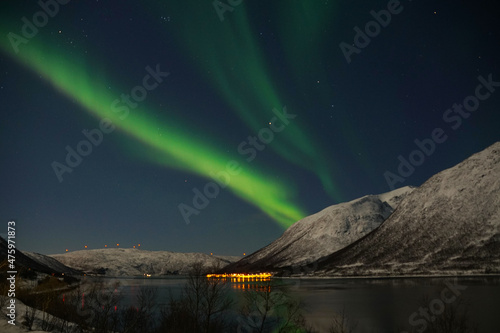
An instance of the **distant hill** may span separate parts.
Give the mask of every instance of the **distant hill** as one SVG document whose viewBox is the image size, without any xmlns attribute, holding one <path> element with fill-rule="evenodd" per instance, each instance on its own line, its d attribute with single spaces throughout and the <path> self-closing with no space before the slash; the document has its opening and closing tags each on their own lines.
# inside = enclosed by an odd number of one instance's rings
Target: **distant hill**
<svg viewBox="0 0 500 333">
<path fill-rule="evenodd" d="M 89 273 L 100 274 L 108 276 L 141 276 L 145 274 L 151 274 L 156 276 L 182 274 L 187 274 L 193 263 L 201 262 L 208 267 L 222 267 L 240 259 L 240 257 L 211 256 L 203 253 L 180 253 L 165 251 L 148 251 L 137 249 L 108 248 L 106 249 L 99 249 L 75 251 L 62 254 L 51 255 L 51 257 L 73 268 Z"/>
</svg>

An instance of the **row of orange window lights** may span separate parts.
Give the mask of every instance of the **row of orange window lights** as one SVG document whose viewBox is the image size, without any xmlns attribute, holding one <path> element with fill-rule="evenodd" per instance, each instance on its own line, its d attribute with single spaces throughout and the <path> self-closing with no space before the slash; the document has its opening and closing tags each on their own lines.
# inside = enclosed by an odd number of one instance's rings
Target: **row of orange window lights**
<svg viewBox="0 0 500 333">
<path fill-rule="evenodd" d="M 260 279 L 273 277 L 271 273 L 263 273 L 251 274 L 231 273 L 224 273 L 222 274 L 207 274 L 208 279 L 212 277 L 217 278 L 221 278 L 242 279 L 246 279 L 255 278 Z"/>
<path fill-rule="evenodd" d="M 89 247 L 86 245 L 83 247 L 86 249 Z M 140 244 L 138 244 L 137 247 L 138 248 L 142 245 Z M 120 244 L 118 243 L 116 245 L 118 248 Z M 109 247 L 107 246 L 109 245 L 104 245 L 105 248 Z M 136 247 L 136 245 L 133 245 L 134 250 Z M 70 250 L 66 249 L 64 250 L 67 252 Z"/>
</svg>

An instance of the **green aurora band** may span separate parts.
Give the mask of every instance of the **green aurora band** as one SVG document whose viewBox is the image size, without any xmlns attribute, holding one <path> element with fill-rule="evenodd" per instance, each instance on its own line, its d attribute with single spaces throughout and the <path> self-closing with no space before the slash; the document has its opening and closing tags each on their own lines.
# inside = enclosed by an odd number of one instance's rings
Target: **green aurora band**
<svg viewBox="0 0 500 333">
<path fill-rule="evenodd" d="M 284 93 L 279 93 L 277 84 L 273 82 L 264 58 L 254 37 L 245 7 L 244 2 L 230 11 L 224 12 L 225 20 L 221 22 L 210 1 L 202 5 L 197 1 L 188 1 L 163 3 L 166 8 L 159 9 L 169 13 L 173 10 L 182 18 L 172 30 L 179 34 L 177 42 L 188 50 L 199 62 L 200 71 L 212 82 L 226 102 L 251 129 L 257 132 L 264 126 L 270 117 L 270 109 L 286 106 L 280 98 Z M 327 193 L 337 202 L 342 201 L 342 196 L 332 177 L 332 170 L 326 161 L 328 154 L 320 148 L 320 144 L 313 142 L 313 137 L 305 127 L 294 121 L 270 146 L 282 157 L 294 164 L 311 171 L 317 175 Z M 288 107 L 288 111 L 293 114 L 293 108 Z M 313 29 L 319 29 L 319 25 L 315 24 Z M 296 97 L 287 97 L 287 102 Z M 315 22 L 311 16 L 310 21 Z"/>
<path fill-rule="evenodd" d="M 333 38 L 329 33 L 336 30 L 334 26 L 338 20 L 334 20 L 338 12 L 338 2 L 334 1 L 327 2 L 315 1 L 289 0 L 285 5 L 279 3 L 275 3 L 281 13 L 278 18 L 280 20 L 277 26 L 284 51 L 287 56 L 290 71 L 294 76 L 294 83 L 308 96 L 313 96 L 317 100 L 326 101 L 322 104 L 328 105 L 335 93 L 332 89 L 330 84 L 332 80 L 326 75 L 331 71 L 322 64 L 333 62 L 330 47 L 321 42 Z M 365 168 L 367 173 L 371 173 L 371 162 L 367 160 L 368 152 L 350 117 L 341 112 L 335 112 L 336 123 L 341 125 L 335 127 L 335 131 L 340 132 L 345 139 L 343 143 L 349 147 L 353 157 L 359 161 Z M 331 172 L 336 175 L 341 173 L 333 162 Z M 310 83 L 318 80 L 319 84 L 312 91 Z M 345 68 L 344 58 L 339 58 L 341 62 L 338 67 Z M 309 100 L 307 104 L 314 104 L 315 100 Z"/>
<path fill-rule="evenodd" d="M 110 81 L 105 80 L 104 71 L 95 70 L 98 66 L 89 64 L 89 59 L 79 58 L 72 52 L 50 46 L 42 41 L 40 34 L 26 45 L 21 45 L 19 55 L 15 53 L 7 38 L 1 38 L 0 49 L 7 54 L 40 75 L 66 96 L 72 99 L 98 119 L 109 118 L 115 126 L 149 147 L 161 153 L 158 160 L 166 166 L 190 172 L 211 179 L 210 173 L 225 170 L 227 162 L 235 158 L 216 149 L 205 140 L 197 140 L 186 133 L 188 127 L 178 122 L 158 122 L 147 115 L 146 107 L 130 112 L 126 118 L 120 119 L 121 115 L 110 111 L 110 107 L 117 96 L 110 93 L 107 88 Z M 240 174 L 231 178 L 227 187 L 237 196 L 257 207 L 285 228 L 307 215 L 290 200 L 295 191 L 284 183 L 268 177 L 261 171 L 256 170 L 256 164 L 251 169 L 244 166 Z M 158 136 L 154 129 L 161 127 L 162 136 Z M 0 29 L 1 36 L 7 36 L 7 29 Z"/>
</svg>

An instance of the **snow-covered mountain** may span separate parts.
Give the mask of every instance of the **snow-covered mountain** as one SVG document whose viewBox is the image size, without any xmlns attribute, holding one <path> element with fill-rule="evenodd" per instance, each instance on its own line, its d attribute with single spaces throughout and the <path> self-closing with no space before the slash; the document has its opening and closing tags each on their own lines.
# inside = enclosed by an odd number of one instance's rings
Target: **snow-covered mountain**
<svg viewBox="0 0 500 333">
<path fill-rule="evenodd" d="M 15 257 L 15 264 L 16 270 L 20 271 L 24 269 L 49 274 L 53 273 L 58 275 L 63 273 L 66 274 L 80 275 L 81 273 L 56 261 L 56 260 L 40 254 L 35 254 L 28 252 L 23 252 L 16 248 Z M 0 263 L 7 264 L 8 247 L 6 241 L 0 236 Z"/>
<path fill-rule="evenodd" d="M 272 270 L 286 266 L 296 266 L 315 261 L 345 247 L 364 236 L 376 228 L 391 215 L 402 199 L 412 192 L 413 187 L 404 187 L 390 192 L 378 195 L 368 195 L 352 201 L 333 205 L 315 214 L 298 221 L 285 231 L 282 236 L 267 246 L 231 265 L 225 269 L 230 271 Z"/>
<path fill-rule="evenodd" d="M 201 262 L 208 267 L 216 266 L 222 267 L 240 259 L 240 257 L 211 256 L 203 253 L 180 253 L 164 251 L 148 251 L 137 249 L 110 248 L 104 249 L 85 250 L 70 252 L 62 254 L 50 255 L 54 258 L 68 266 L 89 273 L 105 274 L 107 276 L 141 276 L 145 274 L 157 275 L 186 274 L 193 263 Z"/>
<path fill-rule="evenodd" d="M 83 273 L 67 266 L 55 259 L 49 256 L 34 252 L 23 251 L 23 253 L 28 257 L 37 262 L 43 265 L 52 269 L 53 271 L 68 274 L 78 275 L 82 275 Z"/>
<path fill-rule="evenodd" d="M 377 229 L 362 239 L 343 249 L 319 261 L 317 275 L 397 275 L 420 274 L 465 274 L 500 273 L 500 141 L 482 151 L 475 154 L 459 164 L 435 175 L 407 196 L 400 204 L 395 212 Z"/>
</svg>

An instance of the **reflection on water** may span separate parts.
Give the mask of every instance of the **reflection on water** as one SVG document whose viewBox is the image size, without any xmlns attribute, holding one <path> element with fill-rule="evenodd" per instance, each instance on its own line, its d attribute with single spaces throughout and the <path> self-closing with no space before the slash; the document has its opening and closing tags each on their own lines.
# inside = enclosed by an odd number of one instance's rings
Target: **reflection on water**
<svg viewBox="0 0 500 333">
<path fill-rule="evenodd" d="M 470 305 L 469 312 L 471 321 L 477 324 L 480 332 L 498 332 L 497 312 L 500 307 L 500 277 L 474 277 L 472 278 L 416 278 L 394 279 L 302 279 L 291 290 L 300 297 L 306 305 L 306 317 L 313 327 L 321 332 L 326 332 L 331 322 L 331 316 L 345 311 L 346 315 L 358 323 L 356 332 L 362 333 L 381 332 L 401 332 L 423 327 L 422 322 L 423 317 L 419 315 L 410 323 L 410 318 L 415 312 L 420 313 L 420 308 L 425 306 L 429 307 L 430 301 L 440 299 L 444 289 L 451 285 L 466 286 L 465 290 L 456 291 L 461 294 L 456 298 L 457 302 L 448 305 L 457 305 L 460 300 Z M 416 319 L 421 324 L 415 325 Z"/>
<path fill-rule="evenodd" d="M 271 290 L 271 284 L 264 284 L 256 282 L 252 283 L 232 283 L 231 285 L 231 289 L 236 290 L 243 290 L 241 291 L 247 290 L 251 290 L 263 292 L 270 292 Z M 271 280 L 266 280 L 269 281 Z"/>
<path fill-rule="evenodd" d="M 289 286 L 289 291 L 303 300 L 305 315 L 308 323 L 320 332 L 327 332 L 333 316 L 340 313 L 344 310 L 347 316 L 358 323 L 355 333 L 379 333 L 409 331 L 413 328 L 409 321 L 409 317 L 418 310 L 425 296 L 430 300 L 438 298 L 446 284 L 452 283 L 468 286 L 461 293 L 459 299 L 469 303 L 471 319 L 478 324 L 479 332 L 499 332 L 498 313 L 500 306 L 500 277 L 475 277 L 473 278 L 428 278 L 378 279 L 273 279 Z M 141 287 L 157 287 L 159 306 L 168 304 L 169 297 L 180 298 L 186 279 L 177 277 L 164 279 L 119 279 L 121 285 L 119 289 L 122 296 L 123 306 L 133 305 Z M 264 291 L 270 287 L 270 280 L 239 278 L 228 278 L 232 291 L 236 297 L 250 290 Z"/>
<path fill-rule="evenodd" d="M 62 303 L 73 307 L 78 311 L 87 311 L 92 310 L 92 306 L 96 306 L 96 304 L 106 303 L 110 303 L 105 305 L 112 307 L 109 309 L 114 309 L 114 313 L 118 311 L 118 304 L 120 304 L 123 290 L 119 288 L 116 280 L 112 283 L 109 284 L 114 286 L 110 289 L 106 289 L 106 285 L 103 281 L 103 279 L 97 279 L 92 282 L 93 278 L 87 278 L 80 287 L 68 293 L 62 293 L 59 297 Z M 133 305 L 134 302 L 126 302 L 126 304 Z M 104 308 L 104 304 L 98 307 Z M 98 283 L 94 284 L 96 280 Z"/>
</svg>

